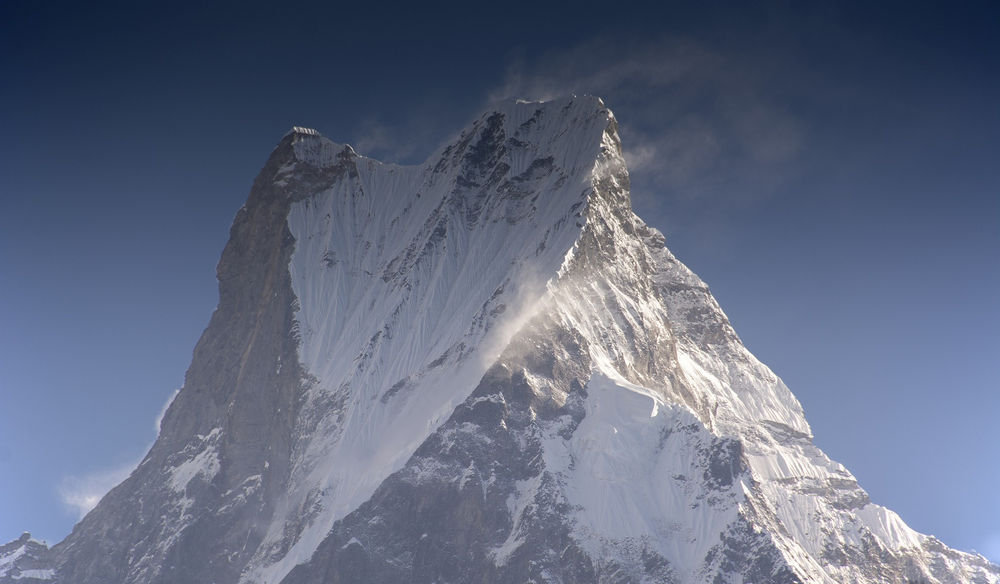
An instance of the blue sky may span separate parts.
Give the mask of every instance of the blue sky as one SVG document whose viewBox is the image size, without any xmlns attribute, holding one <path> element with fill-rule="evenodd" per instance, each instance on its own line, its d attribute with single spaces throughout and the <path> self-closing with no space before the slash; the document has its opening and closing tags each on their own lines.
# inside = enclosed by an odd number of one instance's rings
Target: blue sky
<svg viewBox="0 0 1000 584">
<path fill-rule="evenodd" d="M 781 2 L 699 8 L 665 2 L 656 12 L 626 3 L 578 5 L 571 10 L 539 3 L 487 13 L 471 6 L 400 9 L 325 6 L 319 3 L 176 3 L 159 7 L 13 0 L 0 6 L 0 240 L 0 541 L 28 530 L 53 542 L 67 534 L 86 500 L 129 470 L 154 440 L 156 416 L 178 386 L 217 299 L 214 269 L 231 221 L 271 148 L 291 125 L 306 125 L 384 161 L 418 162 L 495 99 L 589 93 L 603 96 L 620 120 L 638 214 L 667 235 L 668 246 L 710 285 L 747 346 L 780 375 L 803 403 L 818 444 L 852 471 L 876 502 L 894 509 L 915 529 L 1000 561 L 999 383 L 1000 264 L 1000 42 L 994 37 L 998 15 L 988 4 L 894 3 L 803 6 Z"/>
</svg>

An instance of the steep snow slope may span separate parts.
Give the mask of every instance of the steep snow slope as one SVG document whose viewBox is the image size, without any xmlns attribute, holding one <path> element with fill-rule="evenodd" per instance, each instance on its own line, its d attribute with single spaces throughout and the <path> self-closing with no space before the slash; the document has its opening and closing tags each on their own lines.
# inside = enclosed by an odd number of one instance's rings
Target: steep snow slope
<svg viewBox="0 0 1000 584">
<path fill-rule="evenodd" d="M 287 221 L 297 244 L 290 265 L 292 285 L 300 305 L 296 313 L 302 362 L 313 381 L 304 396 L 303 419 L 308 426 L 300 433 L 288 491 L 258 556 L 265 567 L 247 572 L 246 581 L 276 581 L 294 565 L 307 560 L 335 521 L 364 502 L 387 476 L 401 467 L 415 450 L 468 395 L 519 324 L 528 317 L 544 291 L 544 274 L 554 274 L 580 231 L 576 212 L 586 201 L 591 173 L 608 120 L 567 102 L 564 107 L 539 108 L 512 104 L 483 118 L 453 144 L 435 156 L 433 166 L 404 168 L 357 157 L 356 172 L 327 190 L 293 205 Z M 341 156 L 356 156 L 349 149 L 303 133 L 295 144 L 297 159 L 319 167 L 336 164 Z M 304 527 L 286 553 L 289 520 Z M 281 560 L 269 565 L 275 550 L 281 550 Z M 296 164 L 289 164 L 281 173 L 296 173 Z M 307 504 L 312 511 L 304 518 L 300 512 Z"/>
<path fill-rule="evenodd" d="M 25 573 L 66 583 L 547 582 L 859 582 L 1000 583 L 1000 568 L 910 530 L 894 513 L 871 503 L 850 473 L 815 447 L 800 405 L 780 380 L 745 349 L 706 286 L 665 248 L 663 236 L 634 216 L 615 118 L 598 98 L 584 97 L 541 103 L 510 102 L 486 113 L 420 167 L 382 165 L 305 128 L 293 128 L 276 147 L 236 219 L 219 267 L 220 303 L 197 347 L 186 382 L 164 417 L 158 441 L 133 475 L 109 493 L 66 539 L 31 564 L 0 571 L 0 583 L 11 583 Z"/>
</svg>

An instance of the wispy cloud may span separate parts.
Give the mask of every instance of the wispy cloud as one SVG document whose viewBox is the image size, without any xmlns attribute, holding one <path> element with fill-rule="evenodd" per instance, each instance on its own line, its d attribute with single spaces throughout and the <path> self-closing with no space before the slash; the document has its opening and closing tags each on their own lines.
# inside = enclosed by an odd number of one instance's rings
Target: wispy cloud
<svg viewBox="0 0 1000 584">
<path fill-rule="evenodd" d="M 142 459 L 127 463 L 115 468 L 93 472 L 80 476 L 70 476 L 64 477 L 58 489 L 58 493 L 62 503 L 77 513 L 78 519 L 82 519 L 88 512 L 94 508 L 105 494 L 128 477 Z"/>
<path fill-rule="evenodd" d="M 717 48 L 691 39 L 665 37 L 656 40 L 630 44 L 619 39 L 595 38 L 574 47 L 512 62 L 505 79 L 489 96 L 492 101 L 514 97 L 545 99 L 567 94 L 590 94 L 602 96 L 624 124 L 621 129 L 626 158 L 633 178 L 633 197 L 644 198 L 642 203 L 655 206 L 657 198 L 669 197 L 673 200 L 723 200 L 729 204 L 747 204 L 767 197 L 787 176 L 802 150 L 807 134 L 806 124 L 786 107 L 786 87 L 774 79 L 787 80 L 794 63 L 779 58 L 767 60 Z"/>
<path fill-rule="evenodd" d="M 977 550 L 988 559 L 995 563 L 1000 563 L 1000 532 L 990 534 Z"/>
<path fill-rule="evenodd" d="M 154 432 L 158 435 L 161 429 L 161 423 L 168 409 L 180 391 L 180 389 L 176 389 L 164 403 L 155 420 L 154 425 Z"/>
<path fill-rule="evenodd" d="M 638 44 L 630 44 L 621 40 L 597 37 L 567 49 L 549 51 L 532 60 L 521 58 L 512 63 L 508 69 L 505 82 L 491 93 L 491 99 L 497 100 L 515 97 L 546 100 L 568 93 L 584 93 L 614 89 L 638 93 L 647 89 L 674 85 L 688 78 L 695 72 L 712 70 L 718 67 L 718 57 L 697 43 L 681 39 L 673 38 Z"/>
<path fill-rule="evenodd" d="M 405 164 L 420 164 L 446 136 L 443 132 L 449 130 L 448 126 L 432 122 L 442 115 L 438 112 L 427 111 L 429 106 L 417 104 L 411 110 L 402 114 L 399 121 L 370 117 L 363 118 L 357 122 L 352 132 L 351 144 L 359 154 L 385 162 Z"/>
<path fill-rule="evenodd" d="M 370 118 L 362 121 L 355 130 L 354 147 L 356 151 L 363 155 L 378 158 L 388 158 L 392 160 L 402 160 L 413 154 L 414 146 L 403 139 L 399 130 L 375 119 Z"/>
<path fill-rule="evenodd" d="M 138 458 L 114 467 L 98 470 L 80 475 L 71 475 L 63 477 L 58 486 L 57 491 L 60 501 L 67 507 L 75 512 L 80 520 L 93 509 L 108 492 L 127 478 L 138 466 L 152 445 L 151 443 L 142 449 L 142 453 Z M 159 411 L 154 421 L 154 429 L 157 436 L 160 430 L 160 425 L 167 410 L 180 391 L 176 389 L 165 402 Z"/>
</svg>

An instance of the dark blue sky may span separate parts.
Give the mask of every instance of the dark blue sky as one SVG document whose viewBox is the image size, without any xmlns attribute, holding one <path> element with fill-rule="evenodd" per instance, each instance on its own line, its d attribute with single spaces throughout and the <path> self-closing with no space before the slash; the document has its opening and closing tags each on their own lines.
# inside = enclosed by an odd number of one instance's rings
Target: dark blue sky
<svg viewBox="0 0 1000 584">
<path fill-rule="evenodd" d="M 785 380 L 802 402 L 820 446 L 854 472 L 875 501 L 895 509 L 912 527 L 1000 561 L 998 334 L 1000 278 L 1000 17 L 989 3 L 865 3 L 804 7 L 793 1 L 700 7 L 663 3 L 655 10 L 626 3 L 433 7 L 335 6 L 324 3 L 105 4 L 10 0 L 0 3 L 0 366 L 0 541 L 28 530 L 53 541 L 63 538 L 77 517 L 73 506 L 139 459 L 155 437 L 154 418 L 182 380 L 195 343 L 217 301 L 214 269 L 232 218 L 273 145 L 291 125 L 307 125 L 379 159 L 416 163 L 496 98 L 540 98 L 574 92 L 602 95 L 620 120 L 638 213 L 668 236 L 668 246 L 710 285 L 747 345 Z"/>
</svg>

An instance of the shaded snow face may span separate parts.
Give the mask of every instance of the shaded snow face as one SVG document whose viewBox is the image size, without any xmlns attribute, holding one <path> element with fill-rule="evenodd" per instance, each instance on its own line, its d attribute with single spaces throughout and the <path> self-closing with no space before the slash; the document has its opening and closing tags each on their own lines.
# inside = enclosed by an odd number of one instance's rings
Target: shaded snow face
<svg viewBox="0 0 1000 584">
<path fill-rule="evenodd" d="M 398 167 L 352 155 L 350 172 L 326 190 L 293 205 L 287 222 L 296 244 L 289 269 L 299 306 L 296 314 L 301 360 L 311 378 L 302 415 L 316 424 L 301 432 L 287 497 L 264 545 L 287 546 L 286 520 L 305 525 L 282 560 L 249 577 L 274 579 L 309 557 L 334 522 L 365 501 L 464 400 L 519 327 L 533 314 L 546 291 L 546 279 L 556 273 L 583 226 L 582 214 L 595 184 L 595 163 L 613 118 L 599 100 L 587 98 L 556 104 L 512 104 L 485 116 L 422 167 Z M 300 159 L 321 166 L 342 161 L 344 150 L 321 138 L 303 135 L 295 145 Z M 298 511 L 308 503 L 316 511 L 303 521 Z"/>
</svg>

